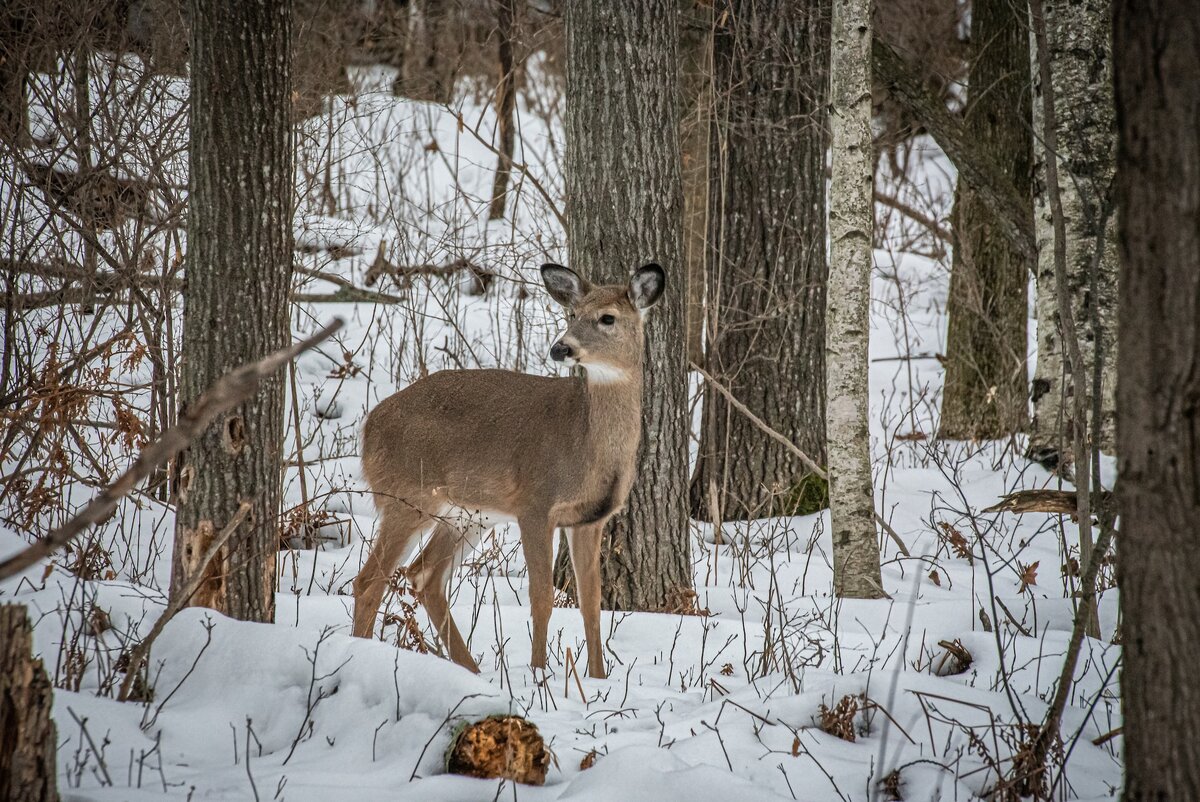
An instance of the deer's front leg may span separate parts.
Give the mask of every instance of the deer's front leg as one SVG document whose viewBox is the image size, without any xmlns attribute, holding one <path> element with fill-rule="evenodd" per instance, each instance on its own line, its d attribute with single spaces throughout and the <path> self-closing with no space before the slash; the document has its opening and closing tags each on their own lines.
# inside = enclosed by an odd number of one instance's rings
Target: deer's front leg
<svg viewBox="0 0 1200 802">
<path fill-rule="evenodd" d="M 568 540 L 575 577 L 580 610 L 583 618 L 588 654 L 588 673 L 590 677 L 602 679 L 606 677 L 600 630 L 600 604 L 601 598 L 600 553 L 604 527 L 603 523 L 575 527 L 569 531 Z"/>
<path fill-rule="evenodd" d="M 548 624 L 553 604 L 553 530 L 546 515 L 519 519 L 522 545 L 527 564 L 529 592 L 532 622 L 532 644 L 531 667 L 545 669 Z"/>
</svg>

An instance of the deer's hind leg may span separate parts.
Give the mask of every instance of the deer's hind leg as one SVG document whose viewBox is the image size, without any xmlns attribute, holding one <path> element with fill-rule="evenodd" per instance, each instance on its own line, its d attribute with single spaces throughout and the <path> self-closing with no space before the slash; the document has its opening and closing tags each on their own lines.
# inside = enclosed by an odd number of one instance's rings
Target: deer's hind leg
<svg viewBox="0 0 1200 802">
<path fill-rule="evenodd" d="M 448 651 L 450 660 L 478 674 L 479 669 L 451 615 L 447 594 L 447 586 L 451 576 L 465 556 L 491 527 L 478 521 L 468 521 L 459 526 L 439 520 L 428 542 L 407 571 L 415 593 L 436 628 L 439 638 Z"/>
<path fill-rule="evenodd" d="M 377 614 L 389 579 L 409 552 L 417 536 L 429 525 L 430 517 L 415 506 L 398 501 L 390 501 L 382 506 L 379 530 L 369 555 L 353 584 L 354 594 L 353 636 L 367 638 L 373 637 Z"/>
</svg>

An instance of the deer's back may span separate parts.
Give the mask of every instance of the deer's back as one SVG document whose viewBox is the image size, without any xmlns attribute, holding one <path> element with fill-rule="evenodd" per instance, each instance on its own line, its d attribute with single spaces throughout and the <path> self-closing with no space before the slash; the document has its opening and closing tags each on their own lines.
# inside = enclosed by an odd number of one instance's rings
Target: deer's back
<svg viewBox="0 0 1200 802">
<path fill-rule="evenodd" d="M 436 372 L 383 400 L 369 414 L 363 430 L 363 460 L 366 477 L 375 492 L 409 499 L 435 489 L 450 496 L 452 502 L 466 507 L 503 508 L 532 485 L 569 481 L 570 464 L 555 464 L 556 455 L 572 453 L 579 445 L 585 417 L 582 381 L 571 378 L 552 378 L 491 369 Z"/>
</svg>

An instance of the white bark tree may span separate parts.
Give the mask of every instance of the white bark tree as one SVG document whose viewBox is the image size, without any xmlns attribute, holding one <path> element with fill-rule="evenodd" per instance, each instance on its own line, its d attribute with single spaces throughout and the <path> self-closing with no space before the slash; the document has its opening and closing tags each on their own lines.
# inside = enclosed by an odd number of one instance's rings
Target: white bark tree
<svg viewBox="0 0 1200 802">
<path fill-rule="evenodd" d="M 1116 127 L 1112 77 L 1111 8 L 1108 0 L 1081 3 L 1068 0 L 1046 0 L 1045 13 L 1051 84 L 1040 91 L 1053 91 L 1057 114 L 1058 165 L 1066 232 L 1067 279 L 1083 357 L 1087 397 L 1099 401 L 1099 421 L 1093 421 L 1093 433 L 1103 450 L 1112 451 L 1115 439 L 1117 273 L 1116 230 L 1113 199 L 1116 151 Z M 1030 455 L 1051 467 L 1072 462 L 1072 383 L 1065 369 L 1053 255 L 1053 233 L 1047 194 L 1038 196 L 1039 261 L 1037 271 L 1038 358 L 1032 387 L 1033 417 L 1030 435 Z M 1037 131 L 1043 128 L 1039 103 L 1034 104 Z M 1038 186 L 1045 186 L 1045 161 L 1039 167 Z M 1097 357 L 1102 368 L 1096 375 Z"/>
<path fill-rule="evenodd" d="M 872 89 L 871 0 L 833 0 L 831 71 L 832 179 L 830 194 L 830 271 L 826 304 L 827 422 L 828 459 L 835 593 L 844 598 L 883 598 L 874 510 L 868 423 L 868 335 L 873 223 Z"/>
</svg>

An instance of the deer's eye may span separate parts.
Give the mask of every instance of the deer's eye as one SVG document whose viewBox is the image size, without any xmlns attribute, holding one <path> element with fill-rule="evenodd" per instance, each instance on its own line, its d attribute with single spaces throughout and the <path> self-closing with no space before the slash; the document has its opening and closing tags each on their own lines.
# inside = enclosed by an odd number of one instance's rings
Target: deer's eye
<svg viewBox="0 0 1200 802">
<path fill-rule="evenodd" d="M 615 317 L 610 314 L 604 314 L 599 318 L 599 322 L 603 325 L 613 325 L 615 322 Z"/>
</svg>

